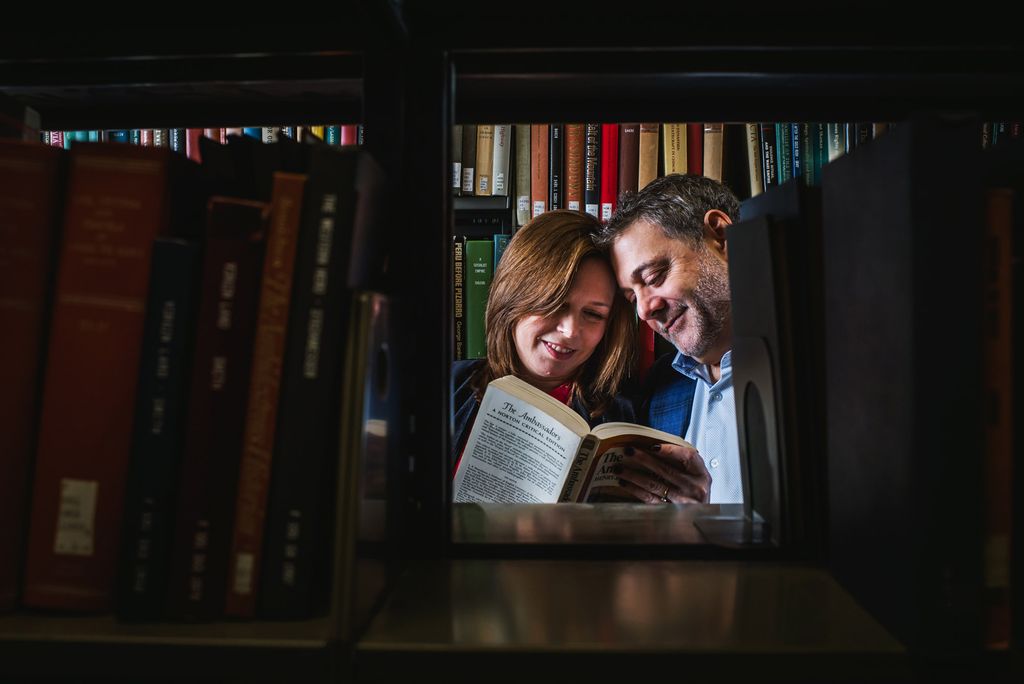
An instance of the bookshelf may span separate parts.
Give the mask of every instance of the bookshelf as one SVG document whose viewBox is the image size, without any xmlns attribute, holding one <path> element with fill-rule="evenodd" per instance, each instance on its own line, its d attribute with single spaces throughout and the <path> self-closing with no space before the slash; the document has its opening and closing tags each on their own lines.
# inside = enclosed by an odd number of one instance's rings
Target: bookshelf
<svg viewBox="0 0 1024 684">
<path fill-rule="evenodd" d="M 601 679 L 644 671 L 662 677 L 687 669 L 714 679 L 744 680 L 768 667 L 784 679 L 907 680 L 920 673 L 901 645 L 822 568 L 740 550 L 684 552 L 678 543 L 610 543 L 573 545 L 514 535 L 517 513 L 497 513 L 497 542 L 475 545 L 453 538 L 447 474 L 450 334 L 448 251 L 454 201 L 448 190 L 450 125 L 464 122 L 677 120 L 682 110 L 687 120 L 899 120 L 921 109 L 977 110 L 989 119 L 1011 118 L 1023 81 L 1020 46 L 999 26 L 976 44 L 949 26 L 925 39 L 894 20 L 865 40 L 863 30 L 842 30 L 825 42 L 815 28 L 819 20 L 838 20 L 838 11 L 811 19 L 794 11 L 736 14 L 710 9 L 682 30 L 658 14 L 623 19 L 614 30 L 584 18 L 570 34 L 570 12 L 556 13 L 545 27 L 504 13 L 472 17 L 457 4 L 443 9 L 411 5 L 397 19 L 383 3 L 370 5 L 372 20 L 283 31 L 257 29 L 223 32 L 202 26 L 121 36 L 106 30 L 75 49 L 40 35 L 15 41 L 0 62 L 0 90 L 40 110 L 47 128 L 235 125 L 246 120 L 287 121 L 363 120 L 368 128 L 367 144 L 397 181 L 403 197 L 395 226 L 391 290 L 412 303 L 401 326 L 417 347 L 400 361 L 413 434 L 402 446 L 413 465 L 401 500 L 406 571 L 375 616 L 364 635 L 348 639 L 338 607 L 329 618 L 293 623 L 231 623 L 124 626 L 104 616 L 70 617 L 21 612 L 0 617 L 0 655 L 11 677 L 137 679 L 140 672 L 158 672 L 159 678 L 192 680 L 199 656 L 210 678 L 281 679 L 387 681 L 435 667 L 469 680 L 483 671 L 512 682 L 582 671 Z M 586 598 L 632 583 L 682 587 L 642 597 L 629 612 L 588 604 Z M 1020 672 L 1016 659 L 997 657 L 959 662 L 951 677 L 979 670 L 1007 682 Z M 735 602 L 730 614 L 692 602 L 706 591 Z M 522 607 L 508 600 L 534 590 Z"/>
<path fill-rule="evenodd" d="M 365 143 L 391 177 L 401 177 L 401 139 L 381 133 L 401 128 L 394 121 L 400 86 L 387 76 L 395 61 L 385 50 L 366 50 L 367 45 L 395 37 L 384 7 L 359 5 L 343 22 L 273 27 L 103 27 L 86 36 L 60 32 L 5 34 L 0 63 L 0 93 L 40 112 L 43 130 L 233 126 L 364 122 L 379 132 Z M 333 546 L 331 596 L 320 617 L 289 621 L 121 622 L 109 614 L 74 614 L 23 609 L 0 615 L 0 647 L 5 679 L 152 680 L 338 681 L 349 677 L 351 645 L 388 581 L 395 553 L 393 533 L 400 520 L 387 501 L 359 500 L 351 496 L 326 520 Z M 345 452 L 365 451 L 363 427 L 356 419 L 345 426 Z M 368 354 L 395 354 L 380 361 L 392 369 L 402 348 L 389 339 L 390 347 L 361 350 Z M 377 388 L 393 388 L 401 375 L 395 371 L 374 378 Z M 374 416 L 393 426 L 393 441 L 402 432 L 394 415 Z M 389 501 L 403 499 L 389 474 Z M 338 482 L 355 482 L 363 473 L 343 472 Z M 400 295 L 402 287 L 384 282 L 385 295 Z M 376 74 L 375 86 L 366 87 L 366 74 Z M 363 524 L 356 535 L 356 514 Z"/>
</svg>

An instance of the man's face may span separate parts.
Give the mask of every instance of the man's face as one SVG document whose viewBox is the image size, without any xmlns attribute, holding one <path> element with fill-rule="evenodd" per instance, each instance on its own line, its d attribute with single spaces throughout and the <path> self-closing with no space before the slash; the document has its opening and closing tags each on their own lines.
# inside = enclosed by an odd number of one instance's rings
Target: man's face
<svg viewBox="0 0 1024 684">
<path fill-rule="evenodd" d="M 711 240 L 705 240 L 701 247 L 695 248 L 685 241 L 668 237 L 660 228 L 644 221 L 637 221 L 621 233 L 610 250 L 617 283 L 626 297 L 635 306 L 639 318 L 672 343 L 682 353 L 704 363 L 716 363 L 719 358 L 706 358 L 708 354 L 722 351 L 722 336 L 729 331 L 730 297 L 727 266 L 724 251 Z"/>
</svg>

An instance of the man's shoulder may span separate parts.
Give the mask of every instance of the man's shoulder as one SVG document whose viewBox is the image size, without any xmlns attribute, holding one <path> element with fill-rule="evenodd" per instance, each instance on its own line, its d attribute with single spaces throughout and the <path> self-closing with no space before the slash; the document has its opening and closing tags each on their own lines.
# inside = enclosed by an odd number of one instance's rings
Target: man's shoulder
<svg viewBox="0 0 1024 684">
<path fill-rule="evenodd" d="M 670 386 L 691 386 L 695 384 L 695 380 L 679 372 L 672 366 L 678 354 L 670 352 L 663 355 L 652 365 L 643 382 L 643 393 L 649 396 Z"/>
</svg>

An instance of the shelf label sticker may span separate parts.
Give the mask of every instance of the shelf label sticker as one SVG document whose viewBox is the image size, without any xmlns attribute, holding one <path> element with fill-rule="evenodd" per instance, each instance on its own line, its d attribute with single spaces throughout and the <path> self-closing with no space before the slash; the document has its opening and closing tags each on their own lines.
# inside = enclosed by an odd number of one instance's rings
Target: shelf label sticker
<svg viewBox="0 0 1024 684">
<path fill-rule="evenodd" d="M 54 548 L 55 553 L 59 555 L 91 556 L 94 552 L 95 516 L 99 482 L 68 479 L 62 479 L 60 485 L 61 491 Z"/>
</svg>

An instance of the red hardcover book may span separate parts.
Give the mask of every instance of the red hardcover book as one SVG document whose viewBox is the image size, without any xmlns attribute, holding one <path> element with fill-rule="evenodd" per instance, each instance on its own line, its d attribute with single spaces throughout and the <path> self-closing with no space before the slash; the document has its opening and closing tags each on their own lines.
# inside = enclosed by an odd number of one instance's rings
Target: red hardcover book
<svg viewBox="0 0 1024 684">
<path fill-rule="evenodd" d="M 30 606 L 102 611 L 111 608 L 127 467 L 129 460 L 134 404 L 153 239 L 169 230 L 172 211 L 178 212 L 168 186 L 173 164 L 186 162 L 166 148 L 97 143 L 71 149 L 67 202 L 51 324 L 31 513 L 24 602 Z"/>
<path fill-rule="evenodd" d="M 29 474 L 34 454 L 39 407 L 41 371 L 54 263 L 54 250 L 63 204 L 64 150 L 47 145 L 0 139 L 0 313 L 6 330 L 0 337 L 0 610 L 16 606 L 27 516 Z"/>
<path fill-rule="evenodd" d="M 357 136 L 358 132 L 358 124 L 348 124 L 340 126 L 340 145 L 354 145 L 358 144 L 358 140 Z"/>
<path fill-rule="evenodd" d="M 565 153 L 564 157 L 565 167 L 565 207 L 572 210 L 583 211 L 584 187 L 584 149 L 585 137 L 584 124 L 565 124 Z"/>
<path fill-rule="evenodd" d="M 188 128 L 186 131 L 186 157 L 197 162 L 202 162 L 199 141 L 203 136 L 203 129 L 195 128 Z"/>
<path fill-rule="evenodd" d="M 535 217 L 549 210 L 549 133 L 547 124 L 532 124 L 531 129 L 531 204 L 532 208 L 531 217 Z"/>
<path fill-rule="evenodd" d="M 702 174 L 704 169 L 703 162 L 704 123 L 686 123 L 687 145 L 687 168 L 689 173 L 698 174 Z"/>
<path fill-rule="evenodd" d="M 189 619 L 210 619 L 223 614 L 243 432 L 251 369 L 252 351 L 264 248 L 267 204 L 226 197 L 213 197 L 209 203 L 198 316 L 188 406 L 168 596 L 168 612 L 174 617 Z"/>
<path fill-rule="evenodd" d="M 142 129 L 140 132 L 140 144 L 143 146 L 154 146 L 154 134 L 153 129 Z"/>
<path fill-rule="evenodd" d="M 601 124 L 601 164 L 600 187 L 600 218 L 602 222 L 607 222 L 615 211 L 618 188 L 619 124 Z"/>
</svg>

